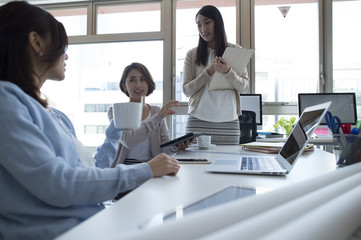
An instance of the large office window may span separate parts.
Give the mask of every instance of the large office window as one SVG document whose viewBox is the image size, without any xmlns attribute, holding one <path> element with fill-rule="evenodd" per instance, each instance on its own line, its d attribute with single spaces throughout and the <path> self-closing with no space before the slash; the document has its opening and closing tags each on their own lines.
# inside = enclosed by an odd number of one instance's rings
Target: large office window
<svg viewBox="0 0 361 240">
<path fill-rule="evenodd" d="M 297 4 L 293 0 L 291 4 L 286 1 L 282 1 L 282 4 L 272 5 L 258 5 L 256 0 L 255 11 L 255 45 L 256 93 L 262 93 L 264 101 L 275 102 L 296 102 L 298 92 L 313 92 L 317 91 L 319 74 L 318 19 L 318 7 L 317 2 Z M 289 8 L 287 14 L 281 12 L 281 8 Z"/>
<path fill-rule="evenodd" d="M 162 59 L 162 53 L 163 45 L 162 41 L 145 41 L 141 42 L 110 43 L 94 44 L 70 45 L 67 53 L 69 58 L 66 62 L 66 77 L 63 82 L 47 81 L 42 90 L 56 107 L 65 112 L 71 119 L 76 129 L 77 135 L 82 143 L 93 148 L 101 144 L 104 139 L 104 135 L 99 133 L 95 134 L 84 132 L 84 125 L 105 125 L 109 124 L 104 107 L 110 105 L 115 102 L 124 102 L 129 101 L 128 97 L 119 90 L 119 82 L 124 68 L 132 62 L 141 62 L 149 69 L 156 83 L 156 89 L 151 95 L 147 97 L 147 102 L 154 105 L 162 105 L 163 99 L 163 93 L 162 84 L 163 74 Z M 90 106 L 97 111 L 91 111 L 89 106 Z M 146 58 L 143 52 L 147 52 Z"/>
<path fill-rule="evenodd" d="M 255 24 L 254 28 L 255 36 L 255 92 L 262 94 L 264 102 L 297 102 L 297 97 L 299 92 L 317 92 L 319 83 L 319 55 L 318 6 L 317 1 L 289 0 L 291 1 L 269 1 L 255 0 Z M 263 126 L 265 130 L 270 130 L 278 117 L 270 115 L 265 117 Z"/>
<path fill-rule="evenodd" d="M 361 0 L 355 1 L 356 0 L 348 1 L 333 1 L 333 58 L 333 92 L 355 92 L 357 97 L 358 107 L 358 116 L 361 116 L 361 59 L 361 31 L 360 33 L 361 25 Z"/>
<path fill-rule="evenodd" d="M 125 102 L 130 100 L 119 88 L 119 82 L 125 67 L 133 62 L 139 62 L 145 65 L 151 73 L 156 84 L 156 90 L 145 99 L 148 104 L 163 106 L 163 74 L 164 42 L 161 36 L 157 40 L 153 34 L 151 40 L 143 39 L 138 36 L 127 36 L 125 32 L 133 30 L 138 31 L 145 31 L 150 25 L 155 27 L 150 29 L 160 32 L 160 1 L 153 4 L 145 3 L 106 6 L 102 5 L 93 5 L 97 10 L 97 29 L 99 40 L 93 40 L 93 35 L 86 32 L 87 26 L 83 16 L 79 17 L 80 10 L 71 8 L 50 10 L 59 21 L 63 22 L 67 31 L 73 32 L 73 35 L 82 35 L 84 43 L 72 44 L 70 36 L 70 44 L 67 51 L 69 58 L 66 62 L 66 78 L 61 83 L 54 81 L 47 81 L 41 90 L 48 98 L 51 105 L 56 107 L 66 113 L 73 123 L 79 140 L 86 146 L 95 151 L 96 147 L 103 143 L 105 137 L 102 129 L 109 124 L 106 111 L 115 102 Z M 133 26 L 132 28 L 122 28 L 129 25 L 124 23 L 126 22 Z M 82 31 L 75 31 L 71 29 L 82 29 Z M 124 36 L 128 38 L 124 42 Z M 121 37 L 118 33 L 122 33 Z"/>
<path fill-rule="evenodd" d="M 181 101 L 182 107 L 181 116 L 167 118 L 173 138 L 185 132 L 187 100 L 182 91 L 182 77 L 184 58 L 188 50 L 197 46 L 198 34 L 195 18 L 196 12 L 204 5 L 209 4 L 217 6 L 220 10 L 224 19 L 228 41 L 257 50 L 249 66 L 249 73 L 251 84 L 251 93 L 262 93 L 264 105 L 263 131 L 273 130 L 271 126 L 281 117 L 297 116 L 297 96 L 298 92 L 355 91 L 360 103 L 360 65 L 358 59 L 361 52 L 359 43 L 361 39 L 357 31 L 360 27 L 360 0 L 332 0 L 332 12 L 328 7 L 331 1 L 303 0 L 149 0 L 127 0 L 105 1 L 97 0 L 56 5 L 45 5 L 57 19 L 63 22 L 69 35 L 70 44 L 68 54 L 66 78 L 62 83 L 49 82 L 44 85 L 43 92 L 50 97 L 50 102 L 68 115 L 74 123 L 79 139 L 87 146 L 94 148 L 105 140 L 102 131 L 85 130 L 108 125 L 108 119 L 103 109 L 117 101 L 124 101 L 124 96 L 117 87 L 124 67 L 134 61 L 142 62 L 149 68 L 157 84 L 157 91 L 147 98 L 148 103 L 160 106 L 166 101 L 173 99 Z M 323 67 L 328 74 L 323 85 L 319 72 Z M 320 45 L 328 42 L 332 38 L 332 50 Z M 321 35 L 332 24 L 332 35 Z M 333 63 L 322 65 L 325 61 L 322 57 L 331 55 L 327 60 Z M 324 25 L 319 29 L 322 20 Z"/>
</svg>

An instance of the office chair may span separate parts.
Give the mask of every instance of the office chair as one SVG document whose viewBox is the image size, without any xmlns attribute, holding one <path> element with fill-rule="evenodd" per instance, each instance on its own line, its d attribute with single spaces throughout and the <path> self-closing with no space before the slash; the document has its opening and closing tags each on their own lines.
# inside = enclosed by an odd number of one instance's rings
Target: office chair
<svg viewBox="0 0 361 240">
<path fill-rule="evenodd" d="M 241 133 L 240 140 L 240 144 L 245 143 L 253 142 L 256 141 L 257 133 L 256 114 L 254 113 L 256 112 L 243 110 L 242 113 L 243 114 L 239 116 L 240 129 Z"/>
</svg>

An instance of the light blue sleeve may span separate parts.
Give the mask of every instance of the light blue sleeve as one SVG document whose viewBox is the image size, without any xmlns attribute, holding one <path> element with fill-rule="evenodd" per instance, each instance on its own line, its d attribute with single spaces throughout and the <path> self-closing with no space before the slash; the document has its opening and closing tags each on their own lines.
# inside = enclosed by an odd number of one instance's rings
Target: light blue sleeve
<svg viewBox="0 0 361 240">
<path fill-rule="evenodd" d="M 2 196 L 3 201 L 11 201 L 21 194 L 28 196 L 23 201 L 34 200 L 44 202 L 50 206 L 56 206 L 63 207 L 76 205 L 95 204 L 113 198 L 117 193 L 133 189 L 152 177 L 151 169 L 147 163 L 130 166 L 119 166 L 105 169 L 95 168 L 82 168 L 77 162 L 79 161 L 72 140 L 63 129 L 39 103 L 19 90 L 12 88 L 0 87 L 0 164 L 0 190 L 12 186 L 12 191 Z M 109 139 L 119 139 L 119 131 L 112 131 L 110 127 L 107 135 Z M 115 152 L 115 147 L 110 152 Z"/>
<path fill-rule="evenodd" d="M 60 110 L 53 108 L 49 108 L 58 115 L 61 119 L 61 120 L 64 124 L 71 132 L 75 137 L 77 137 L 76 134 L 74 127 L 72 123 L 68 117 L 62 112 Z"/>
<path fill-rule="evenodd" d="M 105 139 L 103 144 L 97 148 L 97 151 L 94 157 L 96 161 L 96 166 L 100 168 L 105 168 L 110 167 L 115 158 L 117 152 L 119 139 L 120 139 L 122 135 L 122 131 L 116 128 L 115 127 L 114 122 L 115 121 L 111 120 L 109 125 L 105 132 L 106 139 Z"/>
</svg>

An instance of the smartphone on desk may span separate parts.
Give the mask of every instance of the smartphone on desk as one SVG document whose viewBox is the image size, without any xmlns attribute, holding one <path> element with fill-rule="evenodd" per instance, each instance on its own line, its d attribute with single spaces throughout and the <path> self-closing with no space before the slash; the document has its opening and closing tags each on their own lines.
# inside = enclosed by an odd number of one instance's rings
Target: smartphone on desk
<svg viewBox="0 0 361 240">
<path fill-rule="evenodd" d="M 212 163 L 206 159 L 199 159 L 187 158 L 185 159 L 177 159 L 180 164 L 207 164 Z"/>
</svg>

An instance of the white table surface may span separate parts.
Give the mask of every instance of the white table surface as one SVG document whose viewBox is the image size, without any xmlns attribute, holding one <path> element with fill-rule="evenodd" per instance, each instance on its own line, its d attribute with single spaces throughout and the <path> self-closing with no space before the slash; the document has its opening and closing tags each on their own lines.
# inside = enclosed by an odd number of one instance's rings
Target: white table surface
<svg viewBox="0 0 361 240">
<path fill-rule="evenodd" d="M 214 193 L 229 186 L 240 186 L 262 188 L 270 190 L 282 187 L 293 183 L 298 182 L 332 171 L 336 170 L 336 161 L 334 155 L 315 148 L 315 151 L 302 154 L 292 170 L 287 176 L 267 176 L 211 173 L 204 171 L 209 164 L 182 164 L 181 168 L 177 176 L 173 177 L 167 176 L 160 178 L 152 178 L 108 208 L 102 211 L 57 238 L 60 239 L 103 239 L 107 236 L 121 235 L 128 230 L 133 230 L 138 228 L 157 214 L 172 211 L 176 206 L 183 205 L 187 205 Z M 209 150 L 200 150 L 194 147 L 176 154 L 176 158 L 206 158 L 211 161 L 222 159 L 239 159 L 242 149 L 237 145 L 231 146 L 218 146 Z M 253 154 L 249 152 L 245 154 Z"/>
</svg>

